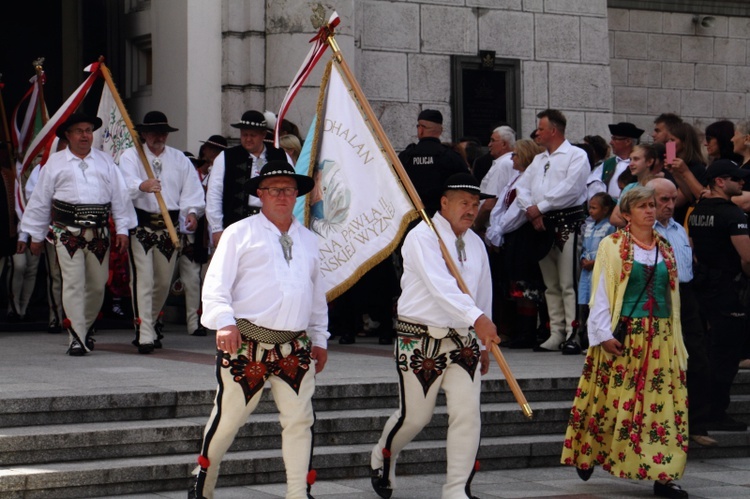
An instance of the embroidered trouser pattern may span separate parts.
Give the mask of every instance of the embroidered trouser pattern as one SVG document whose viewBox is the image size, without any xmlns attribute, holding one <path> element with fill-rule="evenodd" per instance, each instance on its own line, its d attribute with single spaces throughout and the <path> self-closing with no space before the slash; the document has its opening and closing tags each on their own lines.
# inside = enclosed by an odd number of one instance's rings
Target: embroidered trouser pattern
<svg viewBox="0 0 750 499">
<path fill-rule="evenodd" d="M 130 283 L 135 321 L 136 339 L 139 344 L 153 344 L 156 338 L 155 325 L 161 311 L 167 300 L 177 259 L 176 253 L 166 230 L 153 231 L 144 227 L 138 227 L 131 231 L 129 248 L 131 279 Z"/>
<path fill-rule="evenodd" d="M 54 227 L 53 232 L 56 253 L 62 280 L 62 305 L 66 319 L 70 321 L 68 330 L 70 343 L 76 338 L 84 347 L 85 337 L 97 318 L 103 302 L 109 267 L 109 246 L 102 254 L 100 242 L 109 240 L 108 229 L 87 229 L 65 230 Z"/>
<path fill-rule="evenodd" d="M 198 497 L 213 498 L 213 493 L 217 480 L 221 461 L 236 435 L 260 401 L 265 381 L 270 383 L 271 392 L 279 413 L 279 420 L 281 427 L 282 455 L 286 471 L 287 485 L 286 499 L 307 499 L 307 477 L 311 462 L 313 439 L 312 427 L 315 419 L 311 400 L 315 389 L 314 368 L 310 359 L 310 341 L 304 335 L 291 342 L 275 345 L 245 341 L 240 351 L 234 355 L 218 352 L 216 371 L 218 386 L 213 409 L 205 429 L 199 464 L 197 484 Z"/>
<path fill-rule="evenodd" d="M 480 400 L 481 376 L 477 369 L 479 362 L 479 348 L 474 331 L 467 336 L 450 336 L 439 340 L 426 336 L 416 337 L 400 335 L 394 347 L 399 376 L 400 398 L 399 408 L 387 421 L 380 438 L 372 452 L 371 459 L 371 469 L 384 468 L 384 477 L 395 488 L 395 465 L 400 452 L 431 420 L 440 388 L 445 392 L 448 417 L 448 427 L 446 447 L 447 463 L 447 476 L 442 492 L 442 499 L 466 499 L 480 442 L 481 420 Z"/>
</svg>

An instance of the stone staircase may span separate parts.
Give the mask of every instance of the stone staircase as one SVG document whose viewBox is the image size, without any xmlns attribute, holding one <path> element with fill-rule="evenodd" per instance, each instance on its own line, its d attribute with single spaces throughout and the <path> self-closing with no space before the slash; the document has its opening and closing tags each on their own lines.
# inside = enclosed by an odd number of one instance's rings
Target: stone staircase
<svg viewBox="0 0 750 499">
<path fill-rule="evenodd" d="M 212 405 L 213 391 L 143 392 L 128 393 L 34 398 L 5 398 L 0 404 L 0 497 L 10 499 L 110 497 L 115 495 L 187 489 L 201 441 L 203 429 Z M 541 378 L 518 380 L 534 412 L 534 420 L 526 421 L 503 380 L 485 380 L 483 388 L 483 436 L 480 454 L 481 469 L 486 470 L 556 465 L 577 378 L 550 379 Z M 361 384 L 319 385 L 315 397 L 316 414 L 314 467 L 318 470 L 318 480 L 368 476 L 370 450 L 397 404 L 397 384 Z M 222 466 L 219 486 L 284 482 L 284 469 L 280 451 L 280 428 L 268 389 L 254 416 L 240 431 Z M 442 398 L 432 422 L 402 454 L 399 463 L 399 474 L 444 473 L 447 416 Z M 691 447 L 691 458 L 750 456 L 750 433 L 714 433 L 721 446 L 713 448 Z M 732 413 L 738 418 L 750 422 L 750 372 L 740 372 L 736 382 Z"/>
</svg>

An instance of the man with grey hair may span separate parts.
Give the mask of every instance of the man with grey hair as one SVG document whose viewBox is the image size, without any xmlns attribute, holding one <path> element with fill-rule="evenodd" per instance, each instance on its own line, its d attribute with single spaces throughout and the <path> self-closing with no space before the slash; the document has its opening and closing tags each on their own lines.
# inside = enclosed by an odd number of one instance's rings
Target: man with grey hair
<svg viewBox="0 0 750 499">
<path fill-rule="evenodd" d="M 493 159 L 492 165 L 486 175 L 481 179 L 480 191 L 497 197 L 482 200 L 475 224 L 475 230 L 485 231 L 489 224 L 489 216 L 497 201 L 498 197 L 511 179 L 514 171 L 513 167 L 512 154 L 516 138 L 516 133 L 511 127 L 503 125 L 494 129 L 488 145 L 490 154 Z"/>
</svg>

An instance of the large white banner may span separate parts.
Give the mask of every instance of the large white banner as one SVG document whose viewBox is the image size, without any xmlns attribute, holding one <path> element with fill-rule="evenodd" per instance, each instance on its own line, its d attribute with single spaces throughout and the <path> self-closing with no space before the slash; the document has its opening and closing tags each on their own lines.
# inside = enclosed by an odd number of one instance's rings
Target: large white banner
<svg viewBox="0 0 750 499">
<path fill-rule="evenodd" d="M 313 140 L 308 173 L 316 180 L 315 188 L 307 197 L 305 213 L 306 225 L 318 235 L 322 275 L 326 283 L 327 296 L 330 301 L 345 291 L 366 272 L 392 253 L 401 240 L 408 224 L 417 214 L 390 162 L 383 152 L 380 143 L 373 134 L 337 65 L 329 63 L 322 84 L 320 109 L 316 117 L 314 135 L 308 133 L 308 141 Z"/>
<path fill-rule="evenodd" d="M 123 151 L 128 148 L 134 146 L 133 138 L 130 133 L 123 117 L 107 84 L 104 84 L 98 109 L 97 116 L 102 120 L 103 124 L 101 128 L 95 132 L 93 146 L 107 153 L 112 156 L 115 162 L 119 164 L 119 158 Z"/>
</svg>

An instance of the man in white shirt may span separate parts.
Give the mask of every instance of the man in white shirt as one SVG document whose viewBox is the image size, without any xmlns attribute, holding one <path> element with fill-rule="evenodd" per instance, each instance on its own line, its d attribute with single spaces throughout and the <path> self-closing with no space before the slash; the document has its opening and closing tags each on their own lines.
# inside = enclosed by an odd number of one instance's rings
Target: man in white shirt
<svg viewBox="0 0 750 499">
<path fill-rule="evenodd" d="M 479 182 L 468 172 L 451 175 L 445 183 L 439 210 L 432 219 L 437 232 L 455 261 L 470 294 L 463 293 L 443 260 L 437 234 L 423 221 L 408 233 L 402 248 L 404 269 L 401 281 L 402 292 L 398 301 L 398 311 L 396 357 L 400 387 L 400 407 L 386 423 L 381 436 L 371 453 L 371 479 L 374 490 L 381 498 L 389 498 L 395 485 L 395 466 L 399 453 L 431 419 L 439 390 L 445 391 L 450 422 L 447 441 L 448 464 L 446 482 L 443 488 L 443 499 L 471 498 L 470 489 L 479 443 L 481 425 L 480 408 L 481 374 L 486 374 L 489 367 L 487 348 L 500 341 L 491 318 L 492 286 L 486 249 L 482 239 L 470 230 L 476 216 L 480 199 Z"/>
<path fill-rule="evenodd" d="M 144 152 L 155 178 L 149 179 L 143 166 L 136 147 L 132 147 L 123 152 L 119 164 L 138 217 L 138 226 L 131 232 L 130 243 L 131 292 L 133 304 L 135 335 L 134 344 L 142 354 L 148 354 L 161 347 L 161 336 L 156 329 L 156 322 L 168 296 L 178 254 L 166 228 L 166 224 L 154 193 L 160 192 L 175 228 L 179 228 L 178 219 L 184 216 L 184 229 L 193 232 L 197 226 L 197 219 L 203 214 L 205 207 L 204 192 L 199 179 L 192 164 L 182 151 L 166 145 L 168 133 L 179 130 L 170 126 L 164 112 L 150 111 L 144 116 L 144 122 L 135 127 L 145 141 Z"/>
<path fill-rule="evenodd" d="M 609 125 L 611 136 L 610 144 L 613 155 L 592 171 L 590 177 L 598 177 L 606 186 L 606 192 L 616 200 L 620 195 L 621 189 L 619 186 L 618 180 L 621 174 L 628 168 L 630 161 L 630 155 L 637 144 L 644 131 L 633 124 L 628 122 L 620 122 L 618 123 Z"/>
<path fill-rule="evenodd" d="M 110 246 L 109 217 L 111 213 L 116 228 L 115 249 L 118 253 L 128 248 L 128 230 L 136 224 L 135 213 L 126 193 L 125 184 L 120 172 L 110 156 L 92 147 L 94 131 L 103 125 L 101 119 L 74 112 L 55 132 L 61 138 L 65 138 L 69 144 L 65 150 L 52 154 L 42 169 L 21 221 L 21 230 L 30 235 L 30 252 L 35 255 L 41 255 L 46 237 L 54 241 L 62 278 L 62 304 L 65 316 L 62 327 L 69 332 L 69 347 L 67 353 L 72 356 L 82 356 L 94 349 L 94 341 L 90 334 L 102 304 L 108 275 Z"/>
<path fill-rule="evenodd" d="M 282 149 L 277 149 L 264 141 L 268 130 L 265 116 L 259 111 L 251 110 L 243 113 L 241 121 L 229 125 L 240 130 L 240 145 L 229 148 L 223 151 L 214 159 L 206 193 L 206 216 L 211 234 L 213 247 L 217 246 L 223 231 L 234 222 L 256 214 L 260 211 L 261 202 L 258 198 L 249 193 L 249 180 L 257 176 L 264 165 L 271 161 L 285 161 L 291 163 L 291 159 Z"/>
<path fill-rule="evenodd" d="M 493 132 L 488 145 L 490 154 L 493 158 L 492 166 L 488 172 L 482 179 L 480 185 L 481 192 L 494 195 L 494 198 L 489 198 L 480 202 L 480 207 L 475 224 L 475 230 L 479 230 L 481 237 L 489 225 L 490 214 L 496 203 L 499 195 L 517 173 L 513 168 L 512 152 L 515 145 L 516 135 L 514 130 L 508 126 L 499 126 Z"/>
<path fill-rule="evenodd" d="M 583 149 L 573 146 L 565 139 L 566 118 L 559 110 L 548 109 L 537 114 L 538 122 L 536 141 L 548 150 L 536 156 L 516 185 L 517 204 L 537 231 L 552 231 L 554 243 L 548 253 L 539 263 L 546 290 L 545 294 L 550 322 L 550 337 L 534 351 L 557 351 L 565 340 L 574 336 L 577 317 L 577 234 L 586 217 L 584 207 L 587 197 L 586 181 L 590 168 L 587 156 Z"/>
<path fill-rule="evenodd" d="M 295 174 L 293 167 L 285 161 L 270 161 L 251 182 L 249 192 L 261 199 L 261 213 L 237 222 L 226 229 L 209 266 L 203 290 L 203 325 L 217 331 L 217 373 L 218 389 L 214 407 L 207 424 L 196 471 L 196 481 L 189 491 L 189 499 L 212 498 L 222 459 L 237 432 L 259 403 L 265 382 L 269 382 L 282 427 L 282 453 L 287 475 L 287 499 L 308 499 L 311 471 L 313 410 L 311 402 L 315 387 L 314 373 L 322 372 L 327 359 L 328 319 L 325 292 L 320 272 L 317 237 L 293 217 L 295 198 L 309 192 L 315 184 L 310 177 Z"/>
</svg>

